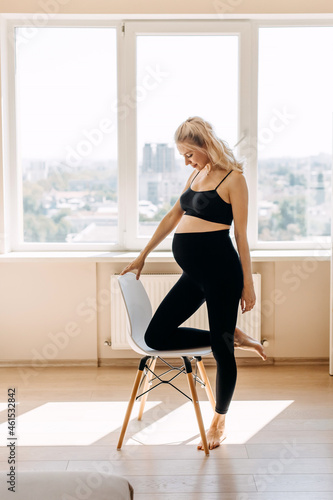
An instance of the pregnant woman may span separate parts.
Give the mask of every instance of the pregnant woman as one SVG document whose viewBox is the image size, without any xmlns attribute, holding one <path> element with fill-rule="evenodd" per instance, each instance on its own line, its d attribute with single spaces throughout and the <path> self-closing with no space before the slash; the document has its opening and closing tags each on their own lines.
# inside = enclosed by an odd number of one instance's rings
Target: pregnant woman
<svg viewBox="0 0 333 500">
<path fill-rule="evenodd" d="M 186 165 L 190 165 L 193 170 L 178 201 L 162 220 L 148 244 L 138 257 L 126 267 L 121 274 L 134 270 L 138 280 L 148 254 L 175 228 L 172 247 L 174 257 L 183 272 L 180 278 L 161 303 L 154 315 L 146 331 L 145 340 L 149 347 L 160 350 L 193 348 L 210 345 L 217 365 L 216 384 L 216 405 L 213 419 L 207 434 L 208 447 L 212 449 L 220 445 L 225 436 L 225 419 L 235 388 L 237 371 L 234 353 L 234 346 L 255 350 L 262 358 L 267 359 L 262 346 L 236 327 L 239 302 L 243 313 L 252 309 L 256 299 L 253 285 L 250 256 L 247 237 L 248 192 L 241 162 L 237 161 L 228 145 L 216 135 L 211 125 L 200 117 L 192 117 L 183 122 L 175 132 L 175 140 L 179 153 L 184 156 Z M 209 331 L 179 326 L 201 306 L 206 301 L 209 323 Z M 234 247 L 228 232 L 233 220 L 234 232 L 238 253 Z M 203 449 L 201 442 L 197 448 Z"/>
</svg>

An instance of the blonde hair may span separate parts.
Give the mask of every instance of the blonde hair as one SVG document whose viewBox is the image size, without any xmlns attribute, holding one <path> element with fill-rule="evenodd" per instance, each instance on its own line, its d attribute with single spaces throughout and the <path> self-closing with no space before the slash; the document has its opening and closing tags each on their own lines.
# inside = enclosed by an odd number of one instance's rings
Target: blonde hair
<svg viewBox="0 0 333 500">
<path fill-rule="evenodd" d="M 212 165 L 212 166 L 229 170 L 236 170 L 242 172 L 244 171 L 244 160 L 239 161 L 235 157 L 231 149 L 225 141 L 217 137 L 213 129 L 212 125 L 198 116 L 194 116 L 189 118 L 178 127 L 174 135 L 174 139 L 176 143 L 185 143 L 189 144 L 198 150 L 204 150 L 208 156 Z"/>
</svg>

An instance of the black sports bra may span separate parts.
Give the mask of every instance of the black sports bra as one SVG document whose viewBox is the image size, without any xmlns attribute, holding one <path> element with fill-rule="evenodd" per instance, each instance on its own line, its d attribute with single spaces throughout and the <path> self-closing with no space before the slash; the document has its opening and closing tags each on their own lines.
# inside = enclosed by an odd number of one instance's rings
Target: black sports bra
<svg viewBox="0 0 333 500">
<path fill-rule="evenodd" d="M 232 208 L 231 204 L 224 201 L 217 192 L 217 189 L 220 185 L 232 171 L 231 169 L 228 173 L 216 187 L 214 190 L 202 191 L 193 191 L 191 187 L 194 180 L 200 172 L 194 177 L 189 188 L 180 196 L 180 202 L 181 208 L 185 211 L 185 215 L 189 215 L 209 221 L 229 225 L 231 225 L 233 219 Z"/>
</svg>

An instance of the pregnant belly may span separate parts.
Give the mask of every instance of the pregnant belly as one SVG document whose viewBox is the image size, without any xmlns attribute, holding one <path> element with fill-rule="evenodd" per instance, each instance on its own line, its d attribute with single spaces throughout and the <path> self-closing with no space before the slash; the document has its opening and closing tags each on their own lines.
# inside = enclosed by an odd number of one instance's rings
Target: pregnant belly
<svg viewBox="0 0 333 500">
<path fill-rule="evenodd" d="M 207 221 L 196 217 L 184 214 L 179 223 L 176 229 L 175 233 L 183 233 L 202 232 L 213 231 L 225 229 L 229 229 L 231 226 L 229 225 Z"/>
</svg>

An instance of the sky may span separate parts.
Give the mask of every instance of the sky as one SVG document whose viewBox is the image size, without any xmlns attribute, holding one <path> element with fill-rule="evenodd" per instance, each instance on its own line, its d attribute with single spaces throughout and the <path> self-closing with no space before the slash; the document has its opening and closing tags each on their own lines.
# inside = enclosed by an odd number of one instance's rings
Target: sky
<svg viewBox="0 0 333 500">
<path fill-rule="evenodd" d="M 331 57 L 333 50 L 333 27 L 282 27 L 278 28 L 261 28 L 259 36 L 259 74 L 258 137 L 259 157 L 276 157 L 280 155 L 305 156 L 322 152 L 332 154 L 333 90 L 333 68 Z M 274 117 L 281 115 L 285 118 L 274 122 Z M 266 130 L 271 128 L 271 134 Z M 269 141 L 273 134 L 273 140 Z"/>
<path fill-rule="evenodd" d="M 21 157 L 51 159 L 71 157 L 98 159 L 116 159 L 117 141 L 116 125 L 117 95 L 116 64 L 116 34 L 114 28 L 40 28 L 33 37 L 25 38 L 24 31 L 18 31 L 17 55 L 17 123 Z M 119 103 L 123 114 L 134 105 L 134 94 L 138 94 L 137 116 L 139 157 L 144 142 L 172 142 L 174 131 L 181 122 L 190 116 L 199 115 L 212 123 L 218 136 L 227 141 L 232 148 L 238 140 L 238 36 L 229 35 L 139 35 L 137 41 L 137 87 Z M 333 66 L 330 61 L 333 50 L 333 27 L 260 28 L 259 61 L 258 142 L 259 158 L 314 155 L 322 152 L 332 154 L 333 88 Z"/>
</svg>

